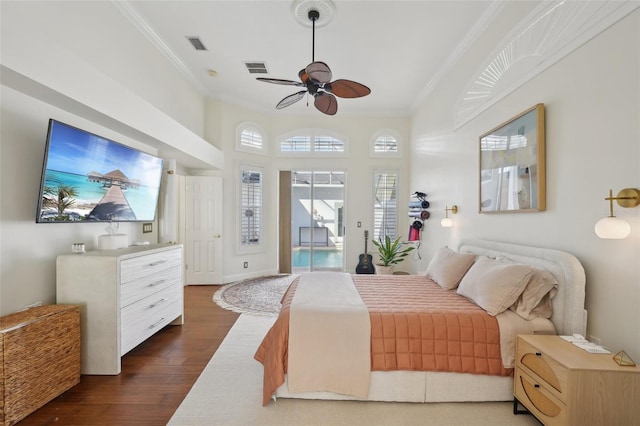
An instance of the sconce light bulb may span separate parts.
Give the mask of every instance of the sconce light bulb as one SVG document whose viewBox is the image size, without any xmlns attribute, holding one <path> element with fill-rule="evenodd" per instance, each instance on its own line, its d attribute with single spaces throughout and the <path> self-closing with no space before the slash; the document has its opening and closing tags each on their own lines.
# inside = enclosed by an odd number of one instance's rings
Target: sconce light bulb
<svg viewBox="0 0 640 426">
<path fill-rule="evenodd" d="M 631 228 L 630 224 L 624 220 L 611 216 L 609 216 L 598 221 L 595 226 L 595 232 L 597 236 L 603 239 L 624 239 L 630 234 Z"/>
<path fill-rule="evenodd" d="M 445 228 L 450 228 L 451 226 L 452 228 L 453 222 L 451 218 L 446 217 L 441 220 L 441 226 Z"/>
</svg>

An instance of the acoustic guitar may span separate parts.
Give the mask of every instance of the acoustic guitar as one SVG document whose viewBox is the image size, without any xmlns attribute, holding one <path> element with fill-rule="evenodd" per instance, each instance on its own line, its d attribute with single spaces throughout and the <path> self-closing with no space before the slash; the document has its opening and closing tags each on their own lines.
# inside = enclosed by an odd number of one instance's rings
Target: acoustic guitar
<svg viewBox="0 0 640 426">
<path fill-rule="evenodd" d="M 367 251 L 368 231 L 366 230 L 364 231 L 365 241 L 365 248 L 364 253 L 359 255 L 359 262 L 356 268 L 356 274 L 375 274 L 375 269 L 372 262 L 372 255 L 368 254 Z"/>
</svg>

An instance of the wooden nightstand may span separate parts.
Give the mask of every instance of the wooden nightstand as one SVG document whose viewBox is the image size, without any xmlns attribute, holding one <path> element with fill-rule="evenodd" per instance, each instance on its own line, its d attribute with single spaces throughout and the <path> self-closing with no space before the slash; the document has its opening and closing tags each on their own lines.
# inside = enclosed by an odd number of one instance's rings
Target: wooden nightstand
<svg viewBox="0 0 640 426">
<path fill-rule="evenodd" d="M 516 365 L 514 375 L 514 398 L 523 405 L 539 420 L 546 425 L 628 425 L 640 423 L 640 367 L 620 367 L 612 358 L 614 354 L 591 354 L 557 336 L 541 335 L 519 335 L 516 348 Z"/>
</svg>

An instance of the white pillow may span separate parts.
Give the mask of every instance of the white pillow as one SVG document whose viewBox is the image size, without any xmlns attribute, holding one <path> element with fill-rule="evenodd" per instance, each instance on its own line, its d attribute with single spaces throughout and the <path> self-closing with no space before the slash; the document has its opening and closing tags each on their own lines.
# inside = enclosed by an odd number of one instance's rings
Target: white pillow
<svg viewBox="0 0 640 426">
<path fill-rule="evenodd" d="M 524 290 L 515 303 L 509 309 L 516 313 L 524 319 L 529 320 L 539 317 L 550 318 L 553 312 L 552 299 L 558 292 L 558 283 L 554 276 L 548 271 L 543 269 L 534 268 L 534 272 Z"/>
<path fill-rule="evenodd" d="M 464 275 L 469 269 L 475 260 L 476 255 L 465 253 L 456 252 L 445 246 L 438 250 L 430 262 L 425 274 L 427 278 L 431 279 L 437 283 L 442 287 L 446 289 L 455 289 L 458 285 Z"/>
<path fill-rule="evenodd" d="M 537 317 L 550 318 L 553 312 L 552 299 L 558 292 L 558 283 L 555 277 L 547 270 L 533 266 L 533 273 L 525 288 L 515 303 L 508 308 L 526 320 L 531 320 Z M 497 260 L 508 263 L 517 264 L 510 259 L 502 256 L 498 256 Z"/>
<path fill-rule="evenodd" d="M 481 255 L 464 276 L 457 289 L 457 293 L 468 298 L 487 311 L 490 315 L 494 316 L 504 311 L 514 304 L 525 288 L 533 273 L 533 267 L 528 265 L 507 263 Z"/>
</svg>

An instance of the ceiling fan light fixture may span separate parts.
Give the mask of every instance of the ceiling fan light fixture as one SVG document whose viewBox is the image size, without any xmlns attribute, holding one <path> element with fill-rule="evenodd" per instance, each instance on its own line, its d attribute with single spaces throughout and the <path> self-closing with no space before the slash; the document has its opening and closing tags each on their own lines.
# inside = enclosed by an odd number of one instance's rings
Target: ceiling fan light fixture
<svg viewBox="0 0 640 426">
<path fill-rule="evenodd" d="M 329 0 L 322 1 L 314 0 L 304 0 L 294 2 L 294 6 L 300 6 L 296 11 L 306 10 L 307 18 L 313 28 L 312 43 L 312 62 L 298 73 L 300 82 L 290 80 L 269 78 L 256 78 L 260 81 L 276 84 L 303 87 L 307 89 L 285 97 L 276 106 L 277 110 L 290 106 L 302 99 L 306 93 L 314 97 L 314 106 L 321 112 L 328 115 L 335 115 L 338 109 L 336 97 L 353 98 L 361 97 L 370 94 L 371 90 L 366 86 L 354 81 L 341 79 L 332 82 L 332 72 L 326 63 L 315 60 L 315 34 L 316 22 L 322 19 L 322 14 L 314 5 L 322 4 L 334 6 Z"/>
</svg>

